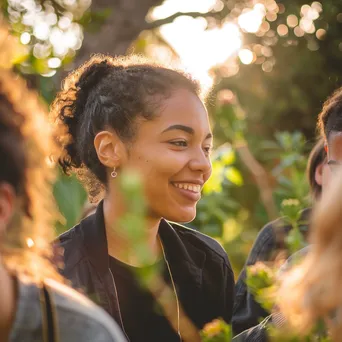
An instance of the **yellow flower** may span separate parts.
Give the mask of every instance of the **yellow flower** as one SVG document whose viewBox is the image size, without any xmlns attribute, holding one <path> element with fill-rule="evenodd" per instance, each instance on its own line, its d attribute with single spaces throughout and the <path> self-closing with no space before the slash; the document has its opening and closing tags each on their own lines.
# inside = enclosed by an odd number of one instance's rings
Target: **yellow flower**
<svg viewBox="0 0 342 342">
<path fill-rule="evenodd" d="M 221 333 L 222 331 L 222 325 L 220 320 L 216 319 L 211 322 L 206 324 L 203 329 L 203 331 L 207 337 L 213 337 Z"/>
</svg>

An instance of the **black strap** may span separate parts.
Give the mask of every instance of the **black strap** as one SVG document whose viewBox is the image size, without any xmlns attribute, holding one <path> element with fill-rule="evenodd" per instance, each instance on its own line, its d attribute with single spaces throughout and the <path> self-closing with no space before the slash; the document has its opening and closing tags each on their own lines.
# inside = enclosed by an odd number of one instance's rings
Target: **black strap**
<svg viewBox="0 0 342 342">
<path fill-rule="evenodd" d="M 44 284 L 41 289 L 40 293 L 42 305 L 42 317 L 43 338 L 44 342 L 58 342 L 57 333 L 57 328 L 55 319 L 54 310 L 52 303 L 52 300 L 50 295 L 49 292 Z"/>
</svg>

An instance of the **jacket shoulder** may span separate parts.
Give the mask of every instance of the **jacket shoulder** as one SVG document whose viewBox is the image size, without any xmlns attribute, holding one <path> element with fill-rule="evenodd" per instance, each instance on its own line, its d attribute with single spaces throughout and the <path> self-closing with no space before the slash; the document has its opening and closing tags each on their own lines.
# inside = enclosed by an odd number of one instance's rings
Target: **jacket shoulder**
<svg viewBox="0 0 342 342">
<path fill-rule="evenodd" d="M 284 218 L 279 218 L 275 220 L 267 223 L 259 232 L 254 242 L 246 261 L 246 265 L 252 265 L 259 261 L 269 261 L 273 252 L 284 244 L 284 239 L 291 227 L 285 220 Z"/>
<path fill-rule="evenodd" d="M 185 240 L 190 243 L 198 247 L 203 251 L 211 254 L 221 259 L 224 264 L 230 268 L 231 266 L 226 252 L 219 242 L 212 238 L 198 231 L 180 224 L 174 223 L 170 223 L 178 235 L 183 237 L 183 241 Z"/>
<path fill-rule="evenodd" d="M 278 243 L 282 242 L 278 239 L 283 237 L 285 236 L 283 235 L 288 233 L 292 227 L 290 223 L 288 223 L 284 217 L 281 217 L 277 219 L 267 223 L 259 232 L 256 238 L 255 243 L 259 243 L 261 244 L 266 243 L 268 242 L 274 244 L 275 246 L 278 241 Z"/>
<path fill-rule="evenodd" d="M 291 224 L 287 223 L 284 217 L 281 217 L 267 223 L 263 226 L 258 234 L 258 237 L 266 237 L 270 238 L 276 234 L 277 230 L 283 231 L 289 229 L 290 225 Z"/>
<path fill-rule="evenodd" d="M 54 243 L 61 245 L 66 245 L 71 241 L 72 241 L 81 233 L 80 230 L 80 224 L 78 224 L 58 236 Z"/>
<path fill-rule="evenodd" d="M 63 264 L 63 268 L 72 269 L 76 265 L 82 260 L 84 256 L 82 242 L 82 231 L 79 223 L 72 228 L 58 236 L 53 243 L 54 256 L 53 257 L 53 262 L 58 265 Z M 65 270 L 64 269 L 63 274 Z"/>
</svg>

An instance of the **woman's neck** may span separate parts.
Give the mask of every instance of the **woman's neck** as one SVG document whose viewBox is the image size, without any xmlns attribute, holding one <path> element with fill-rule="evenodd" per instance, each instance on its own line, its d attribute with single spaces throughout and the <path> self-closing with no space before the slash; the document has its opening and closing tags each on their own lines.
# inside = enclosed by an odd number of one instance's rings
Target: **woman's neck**
<svg viewBox="0 0 342 342">
<path fill-rule="evenodd" d="M 0 305 L 0 336 L 2 337 L 1 341 L 8 341 L 9 337 L 15 316 L 16 300 L 15 282 L 13 278 L 2 264 L 2 260 L 0 258 L 0 281 L 1 285 L 0 298 L 1 307 Z"/>
<path fill-rule="evenodd" d="M 104 218 L 109 255 L 129 265 L 138 267 L 155 262 L 160 255 L 160 246 L 158 234 L 160 219 L 144 218 L 142 221 L 142 225 L 141 229 L 134 233 L 135 227 L 125 227 L 122 221 L 129 213 L 126 208 L 122 205 L 122 201 L 115 201 L 109 197 L 106 197 L 103 204 Z M 146 253 L 142 253 L 145 249 Z M 139 253 L 143 254 L 145 255 L 139 255 Z"/>
</svg>

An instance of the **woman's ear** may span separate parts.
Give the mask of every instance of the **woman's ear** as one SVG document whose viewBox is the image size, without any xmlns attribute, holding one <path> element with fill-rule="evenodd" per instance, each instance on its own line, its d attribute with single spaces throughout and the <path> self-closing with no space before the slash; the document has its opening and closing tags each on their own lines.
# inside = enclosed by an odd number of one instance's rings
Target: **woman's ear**
<svg viewBox="0 0 342 342">
<path fill-rule="evenodd" d="M 15 203 L 16 198 L 15 191 L 11 185 L 7 183 L 0 183 L 0 235 L 1 237 L 4 233 L 11 220 L 14 213 Z"/>
<path fill-rule="evenodd" d="M 324 163 L 322 163 L 318 165 L 315 170 L 315 180 L 318 185 L 322 186 L 323 180 L 323 173 Z"/>
<path fill-rule="evenodd" d="M 94 145 L 99 159 L 101 163 L 105 166 L 109 168 L 119 167 L 126 157 L 122 142 L 115 132 L 107 131 L 101 131 L 95 136 L 94 141 Z"/>
</svg>

